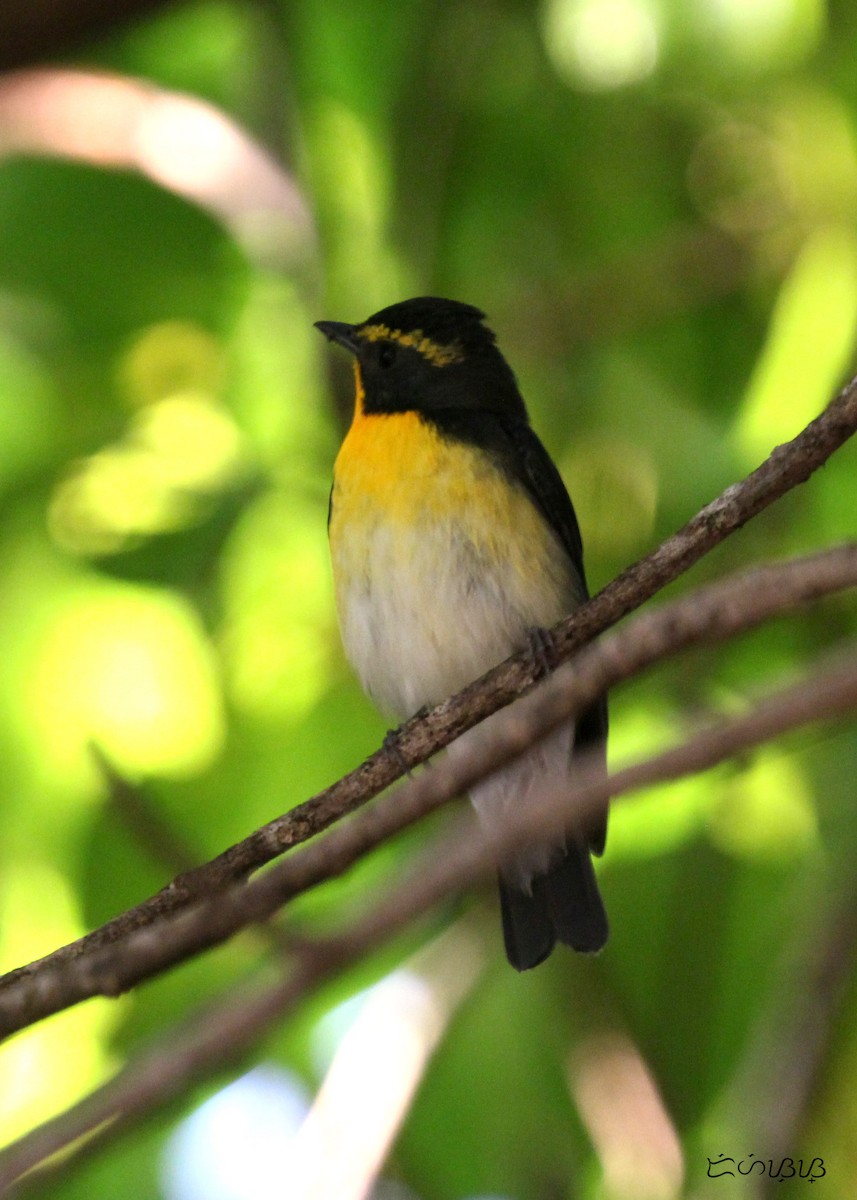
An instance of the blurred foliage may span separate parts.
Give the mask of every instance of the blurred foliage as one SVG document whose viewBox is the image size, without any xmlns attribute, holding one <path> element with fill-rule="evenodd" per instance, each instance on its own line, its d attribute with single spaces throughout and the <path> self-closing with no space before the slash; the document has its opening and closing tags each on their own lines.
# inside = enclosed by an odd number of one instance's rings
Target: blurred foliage
<svg viewBox="0 0 857 1200">
<path fill-rule="evenodd" d="M 156 889 L 191 858 L 202 861 L 333 780 L 377 746 L 383 728 L 343 664 L 332 601 L 324 528 L 331 465 L 349 406 L 349 379 L 311 327 L 316 318 L 355 320 L 408 294 L 446 294 L 484 307 L 574 496 L 597 589 L 814 416 L 854 363 L 857 310 L 857 10 L 841 0 L 413 0 L 271 0 L 178 2 L 80 49 L 62 72 L 0 78 L 0 711 L 0 965 L 7 969 L 45 953 Z M 744 1179 L 706 1179 L 707 1158 L 764 1156 L 759 1139 L 779 1068 L 802 1048 L 783 1042 L 811 948 L 823 944 L 857 849 L 852 801 L 857 735 L 847 726 L 797 735 L 704 775 L 617 804 L 601 876 L 614 934 L 597 962 L 560 953 L 531 977 L 517 978 L 503 963 L 493 896 L 467 908 L 461 936 L 413 958 L 415 938 L 340 979 L 267 1040 L 258 1057 L 302 1112 L 361 1005 L 362 990 L 396 966 L 430 990 L 436 1029 L 377 1196 L 453 1200 L 480 1195 L 644 1200 L 749 1194 Z M 0 1141 L 7 1142 L 83 1095 L 153 1037 L 262 960 L 265 942 L 252 934 L 116 1002 L 91 1002 L 0 1047 Z M 175 1141 L 179 1121 L 238 1072 L 235 1066 L 152 1120 L 53 1176 L 44 1195 L 213 1199 L 290 1195 L 290 1143 L 266 1160 L 231 1089 L 227 1120 L 210 1102 Z M 716 651 L 699 651 L 617 691 L 612 702 L 612 760 L 618 764 L 668 745 L 712 712 L 739 710 L 753 692 L 799 673 L 855 630 L 854 607 L 837 600 Z M 675 591 L 746 564 L 823 546 L 854 532 L 856 449 L 846 446 L 825 470 L 707 558 Z M 837 1198 L 857 1194 L 854 970 L 791 1154 L 826 1163 L 814 1193 Z M 414 834 L 295 908 L 298 921 L 329 926 L 397 876 L 424 834 Z M 144 791 L 153 837 L 112 803 L 88 747 L 94 742 Z M 175 1155 L 198 1136 L 219 1183 L 190 1184 Z M 354 1105 L 372 1110 L 375 1082 L 365 1070 Z M 435 919 L 435 931 L 461 916 L 455 906 Z"/>
</svg>

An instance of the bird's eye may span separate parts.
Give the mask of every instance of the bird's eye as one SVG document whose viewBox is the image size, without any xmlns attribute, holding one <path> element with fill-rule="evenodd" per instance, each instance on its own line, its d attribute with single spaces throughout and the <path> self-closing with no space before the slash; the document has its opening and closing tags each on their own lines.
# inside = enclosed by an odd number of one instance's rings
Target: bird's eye
<svg viewBox="0 0 857 1200">
<path fill-rule="evenodd" d="M 379 349 L 378 360 L 379 366 L 384 369 L 391 367 L 395 361 L 397 356 L 397 350 L 396 346 L 390 343 L 383 343 Z"/>
</svg>

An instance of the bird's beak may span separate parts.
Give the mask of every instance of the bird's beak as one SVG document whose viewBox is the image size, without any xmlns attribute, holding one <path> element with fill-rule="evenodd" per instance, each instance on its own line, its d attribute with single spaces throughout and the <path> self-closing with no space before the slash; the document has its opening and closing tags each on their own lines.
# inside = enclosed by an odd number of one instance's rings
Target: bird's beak
<svg viewBox="0 0 857 1200">
<path fill-rule="evenodd" d="M 355 355 L 359 353 L 361 344 L 356 334 L 356 326 L 345 323 L 333 321 L 319 321 L 314 324 L 331 342 L 338 343 Z"/>
</svg>

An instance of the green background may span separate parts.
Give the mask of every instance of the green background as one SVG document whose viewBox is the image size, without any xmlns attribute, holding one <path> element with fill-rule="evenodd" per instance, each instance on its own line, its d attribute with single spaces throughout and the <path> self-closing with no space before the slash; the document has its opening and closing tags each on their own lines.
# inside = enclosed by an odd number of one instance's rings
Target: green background
<svg viewBox="0 0 857 1200">
<path fill-rule="evenodd" d="M 351 400 L 348 371 L 311 327 L 316 319 L 358 320 L 407 295 L 445 294 L 484 308 L 577 505 L 593 590 L 657 543 L 814 417 L 852 367 L 857 323 L 857 9 L 842 0 L 549 0 L 542 4 L 493 0 L 271 0 L 172 4 L 75 47 L 44 76 L 0 75 L 0 966 L 8 970 L 78 936 L 336 779 L 378 745 L 385 726 L 359 692 L 339 649 L 325 537 L 327 487 Z M 518 978 L 503 961 L 493 893 L 444 910 L 420 936 L 337 980 L 263 1044 L 256 1059 L 313 1093 L 374 980 L 394 1012 L 363 1071 L 352 1109 L 372 1112 L 385 1039 L 411 1014 L 428 1048 L 409 1109 L 390 1121 L 384 1197 L 642 1200 L 749 1195 L 744 1179 L 706 1177 L 707 1159 L 766 1157 L 765 1128 L 798 1096 L 788 1155 L 825 1161 L 816 1196 L 857 1195 L 854 864 L 857 736 L 845 723 L 794 735 L 704 775 L 617 803 L 600 877 L 613 928 L 609 946 L 595 962 L 560 952 L 535 973 Z M 265 945 L 249 934 L 118 1001 L 89 1001 L 0 1047 L 0 1144 L 11 1140 L 80 1097 L 177 1021 L 260 965 Z M 854 633 L 854 605 L 839 599 L 713 651 L 697 651 L 615 691 L 610 756 L 616 766 L 656 751 L 805 669 Z M 749 564 L 826 546 L 854 533 L 856 448 L 846 445 L 822 472 L 707 557 L 671 594 Z M 40 1195 L 172 1198 L 162 1167 L 182 1118 L 253 1063 L 226 1065 L 169 1109 L 54 1174 Z M 294 908 L 300 928 L 334 925 L 403 873 L 421 838 L 412 836 Z M 820 1029 L 814 1086 L 797 1095 L 790 1073 L 810 1053 L 794 1022 L 825 1000 L 812 964 L 831 961 L 845 984 L 831 1024 Z M 94 741 L 143 792 L 137 820 L 111 802 L 87 747 Z M 274 1191 L 222 1195 L 296 1195 L 284 1149 Z M 415 979 L 429 998 L 430 1018 L 407 1001 Z"/>
</svg>

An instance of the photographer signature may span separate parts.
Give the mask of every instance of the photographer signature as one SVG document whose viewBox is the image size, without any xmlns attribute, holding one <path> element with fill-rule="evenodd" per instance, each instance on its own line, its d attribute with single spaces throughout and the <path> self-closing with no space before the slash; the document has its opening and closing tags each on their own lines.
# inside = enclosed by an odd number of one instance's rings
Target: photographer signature
<svg viewBox="0 0 857 1200">
<path fill-rule="evenodd" d="M 709 1158 L 707 1174 L 711 1179 L 728 1175 L 735 1176 L 736 1172 L 746 1176 L 755 1173 L 760 1176 L 768 1175 L 772 1179 L 781 1180 L 798 1177 L 812 1182 L 826 1175 L 823 1159 L 814 1157 L 805 1171 L 804 1160 L 800 1158 L 797 1163 L 789 1157 L 783 1159 L 775 1172 L 773 1159 L 766 1160 L 758 1158 L 753 1154 L 737 1163 L 734 1159 L 721 1154 L 718 1159 L 713 1160 Z"/>
</svg>

